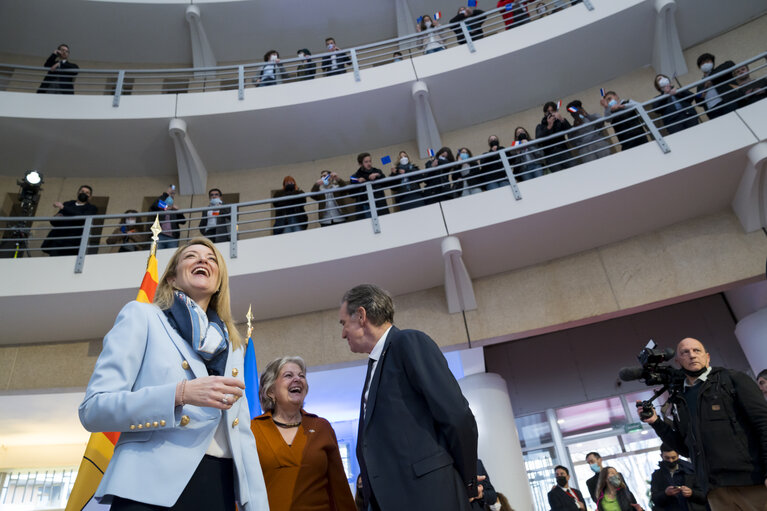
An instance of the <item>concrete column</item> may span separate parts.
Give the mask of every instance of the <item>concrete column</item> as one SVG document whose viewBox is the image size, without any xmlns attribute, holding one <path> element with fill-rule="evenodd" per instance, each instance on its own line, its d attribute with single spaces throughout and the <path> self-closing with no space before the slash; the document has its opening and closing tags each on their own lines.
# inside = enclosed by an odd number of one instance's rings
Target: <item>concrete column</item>
<svg viewBox="0 0 767 511">
<path fill-rule="evenodd" d="M 464 311 L 477 309 L 477 305 L 473 288 L 473 283 L 462 259 L 462 249 L 459 238 L 452 236 L 448 236 L 442 240 L 441 247 L 445 265 L 445 290 L 448 310 L 451 314 Z"/>
<path fill-rule="evenodd" d="M 186 122 L 177 118 L 170 120 L 169 129 L 169 134 L 173 141 L 176 154 L 178 171 L 179 185 L 179 191 L 181 195 L 206 194 L 207 175 L 207 171 L 192 142 L 188 135 Z"/>
<path fill-rule="evenodd" d="M 408 0 L 395 0 L 395 9 L 397 25 L 397 31 L 398 37 L 402 37 L 410 35 L 416 32 L 415 26 L 416 22 L 411 10 Z"/>
<path fill-rule="evenodd" d="M 755 376 L 759 374 L 763 369 L 767 369 L 767 343 L 765 343 L 765 332 L 767 332 L 767 308 L 763 308 L 741 319 L 736 325 L 735 334 Z"/>
<path fill-rule="evenodd" d="M 765 184 L 765 169 L 767 161 L 767 142 L 760 142 L 749 149 L 747 164 L 732 203 L 732 207 L 746 232 L 753 232 L 767 225 L 767 216 L 765 212 L 765 204 L 767 200 L 767 188 Z"/>
<path fill-rule="evenodd" d="M 418 81 L 413 83 L 411 92 L 415 103 L 415 108 L 418 148 L 420 157 L 425 158 L 429 156 L 428 152 L 430 148 L 435 152 L 442 146 L 440 134 L 429 102 L 429 91 L 425 82 Z"/>
<path fill-rule="evenodd" d="M 656 20 L 652 64 L 657 73 L 661 73 L 670 77 L 681 76 L 688 72 L 677 30 L 675 19 L 675 13 L 677 6 L 675 0 L 655 0 Z"/>
<path fill-rule="evenodd" d="M 534 508 L 533 499 L 528 480 L 518 434 L 505 380 L 497 374 L 488 373 L 470 375 L 459 380 L 459 384 L 476 418 L 479 434 L 478 454 L 482 460 L 495 489 L 505 495 L 514 509 L 521 510 L 530 510 Z"/>
<path fill-rule="evenodd" d="M 186 10 L 185 15 L 187 21 L 189 25 L 191 45 L 193 61 L 193 67 L 197 68 L 204 67 L 213 67 L 217 66 L 217 62 L 211 46 L 207 37 L 201 20 L 199 7 L 195 5 L 189 5 Z M 216 74 L 212 72 L 195 72 L 195 77 L 198 78 Z"/>
</svg>

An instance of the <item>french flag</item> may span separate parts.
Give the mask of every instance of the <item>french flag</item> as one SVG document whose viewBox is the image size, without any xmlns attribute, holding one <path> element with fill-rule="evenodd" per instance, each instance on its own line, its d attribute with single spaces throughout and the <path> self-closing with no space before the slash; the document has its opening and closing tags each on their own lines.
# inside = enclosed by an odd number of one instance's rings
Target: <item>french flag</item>
<svg viewBox="0 0 767 511">
<path fill-rule="evenodd" d="M 605 93 L 604 88 L 600 88 L 600 93 L 601 97 L 605 97 Z"/>
<path fill-rule="evenodd" d="M 560 109 L 562 105 L 562 101 L 561 99 L 559 100 L 558 101 L 556 105 L 557 110 L 561 110 Z"/>
<path fill-rule="evenodd" d="M 430 157 L 434 157 L 435 153 L 433 149 L 431 148 L 429 148 L 427 152 Z"/>
<path fill-rule="evenodd" d="M 511 145 L 512 147 L 521 145 L 525 143 L 525 140 L 514 140 Z"/>
<path fill-rule="evenodd" d="M 578 113 L 578 109 L 576 107 L 572 106 L 567 108 L 568 111 L 574 114 Z"/>
<path fill-rule="evenodd" d="M 441 11 L 435 13 L 433 18 L 434 20 L 438 20 L 441 19 L 442 15 L 441 16 Z"/>
</svg>

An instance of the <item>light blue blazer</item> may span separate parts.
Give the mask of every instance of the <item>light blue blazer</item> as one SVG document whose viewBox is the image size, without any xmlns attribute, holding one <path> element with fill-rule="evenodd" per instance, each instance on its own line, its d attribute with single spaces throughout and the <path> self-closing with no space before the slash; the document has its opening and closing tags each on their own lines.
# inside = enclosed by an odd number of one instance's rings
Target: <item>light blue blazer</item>
<svg viewBox="0 0 767 511">
<path fill-rule="evenodd" d="M 209 375 L 203 361 L 169 323 L 163 312 L 154 305 L 132 302 L 124 307 L 103 342 L 103 350 L 97 361 L 79 412 L 81 423 L 90 432 L 122 432 L 112 458 L 95 495 L 101 503 L 110 504 L 114 495 L 150 504 L 169 507 L 175 503 L 193 474 L 209 446 L 220 421 L 224 420 L 235 469 L 235 494 L 240 511 L 268 511 L 268 500 L 254 438 L 251 432 L 247 400 L 244 395 L 228 411 L 189 405 L 175 407 L 175 391 L 178 381 Z M 243 350 L 231 351 L 231 344 L 224 375 L 243 379 Z"/>
</svg>

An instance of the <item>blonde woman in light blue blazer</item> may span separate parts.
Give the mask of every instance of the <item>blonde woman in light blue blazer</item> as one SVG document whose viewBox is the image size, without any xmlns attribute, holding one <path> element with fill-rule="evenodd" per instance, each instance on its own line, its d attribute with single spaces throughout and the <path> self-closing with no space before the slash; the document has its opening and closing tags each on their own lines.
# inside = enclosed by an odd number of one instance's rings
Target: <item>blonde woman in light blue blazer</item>
<svg viewBox="0 0 767 511">
<path fill-rule="evenodd" d="M 113 510 L 134 511 L 154 509 L 159 506 L 176 510 L 234 511 L 235 502 L 241 511 L 269 510 L 264 481 L 250 424 L 248 406 L 243 390 L 243 343 L 231 320 L 227 271 L 223 257 L 208 239 L 195 238 L 174 253 L 158 286 L 154 304 L 131 302 L 122 309 L 113 327 L 107 335 L 79 411 L 80 421 L 91 432 L 116 431 L 121 433 L 112 458 L 95 495 L 101 503 L 112 504 Z"/>
</svg>

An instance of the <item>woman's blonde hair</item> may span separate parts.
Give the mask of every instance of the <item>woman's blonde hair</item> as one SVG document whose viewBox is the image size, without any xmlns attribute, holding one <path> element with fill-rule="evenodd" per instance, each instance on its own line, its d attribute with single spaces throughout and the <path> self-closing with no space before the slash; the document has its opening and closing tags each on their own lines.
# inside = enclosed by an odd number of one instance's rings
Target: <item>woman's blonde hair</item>
<svg viewBox="0 0 767 511">
<path fill-rule="evenodd" d="M 176 278 L 176 269 L 181 255 L 186 248 L 195 245 L 202 245 L 211 249 L 215 255 L 219 270 L 218 275 L 217 291 L 213 294 L 208 306 L 213 308 L 226 326 L 229 333 L 229 339 L 232 344 L 233 351 L 244 347 L 242 339 L 233 321 L 231 311 L 228 273 L 224 259 L 222 255 L 211 241 L 203 237 L 198 237 L 190 240 L 177 249 L 169 261 L 157 287 L 153 303 L 163 310 L 169 309 L 172 305 L 174 300 L 172 280 Z"/>
</svg>

